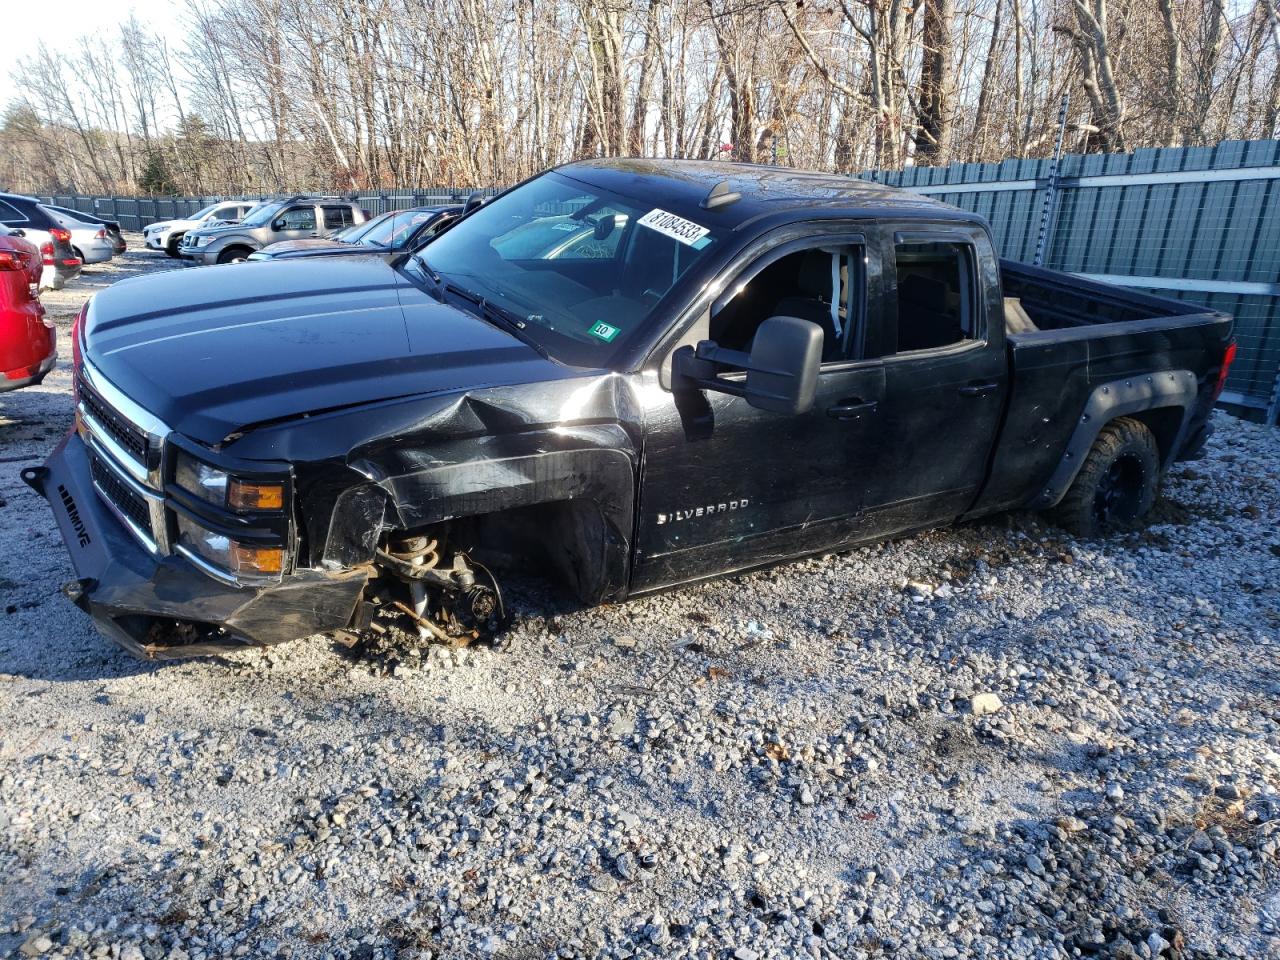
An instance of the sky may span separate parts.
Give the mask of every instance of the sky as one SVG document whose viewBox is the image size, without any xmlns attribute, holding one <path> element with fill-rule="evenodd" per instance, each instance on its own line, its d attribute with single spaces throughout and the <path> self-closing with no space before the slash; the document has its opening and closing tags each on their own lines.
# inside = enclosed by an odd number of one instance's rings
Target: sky
<svg viewBox="0 0 1280 960">
<path fill-rule="evenodd" d="M 5 5 L 3 16 L 6 36 L 6 53 L 16 50 L 20 54 L 30 53 L 41 40 L 52 50 L 65 53 L 75 53 L 80 36 L 112 32 L 134 12 L 140 23 L 163 35 L 173 43 L 182 39 L 181 18 L 186 5 L 179 0 L 59 0 L 49 6 L 36 2 L 21 2 Z"/>
</svg>

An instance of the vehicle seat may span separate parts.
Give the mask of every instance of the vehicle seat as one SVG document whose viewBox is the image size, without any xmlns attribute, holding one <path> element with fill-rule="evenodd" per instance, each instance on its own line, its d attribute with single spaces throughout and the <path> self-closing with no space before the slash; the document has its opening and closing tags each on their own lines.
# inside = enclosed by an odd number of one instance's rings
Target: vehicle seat
<svg viewBox="0 0 1280 960">
<path fill-rule="evenodd" d="M 795 283 L 796 293 L 782 297 L 776 303 L 772 311 L 773 316 L 791 316 L 817 323 L 822 328 L 824 337 L 823 360 L 832 360 L 840 350 L 840 340 L 832 324 L 831 313 L 832 279 L 832 254 L 815 249 L 805 251 L 800 260 Z"/>
<path fill-rule="evenodd" d="M 899 322 L 897 350 L 901 352 L 940 347 L 959 342 L 965 337 L 959 322 L 957 309 L 953 309 L 949 302 L 947 283 L 921 273 L 902 273 L 898 283 Z"/>
</svg>

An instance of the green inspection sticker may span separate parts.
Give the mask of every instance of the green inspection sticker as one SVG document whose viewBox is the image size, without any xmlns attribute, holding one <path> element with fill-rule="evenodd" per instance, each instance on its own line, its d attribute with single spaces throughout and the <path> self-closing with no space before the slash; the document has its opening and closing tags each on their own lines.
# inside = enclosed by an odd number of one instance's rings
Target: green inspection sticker
<svg viewBox="0 0 1280 960">
<path fill-rule="evenodd" d="M 594 336 L 606 342 L 611 342 L 619 333 L 620 329 L 602 321 L 596 323 L 590 328 L 589 333 Z"/>
</svg>

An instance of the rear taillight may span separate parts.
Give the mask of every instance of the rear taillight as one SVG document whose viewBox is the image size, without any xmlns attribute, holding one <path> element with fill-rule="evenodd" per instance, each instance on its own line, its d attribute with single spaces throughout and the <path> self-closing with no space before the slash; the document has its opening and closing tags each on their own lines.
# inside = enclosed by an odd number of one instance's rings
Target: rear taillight
<svg viewBox="0 0 1280 960">
<path fill-rule="evenodd" d="M 48 231 L 53 238 L 59 242 L 68 243 L 71 241 L 71 234 L 69 230 L 59 227 L 51 227 Z"/>
<path fill-rule="evenodd" d="M 1217 401 L 1223 391 L 1237 352 L 1237 343 L 1233 340 L 1225 349 L 1213 394 L 1213 401 Z"/>
<path fill-rule="evenodd" d="M 105 227 L 99 229 L 95 235 L 95 239 L 101 239 L 103 240 L 107 238 L 107 232 Z"/>
<path fill-rule="evenodd" d="M 0 250 L 0 271 L 14 271 L 21 270 L 25 271 L 27 266 L 26 257 L 18 252 L 12 251 Z"/>
<path fill-rule="evenodd" d="M 54 265 L 54 252 L 52 242 L 46 241 L 41 245 L 40 250 L 43 264 L 50 266 Z"/>
</svg>

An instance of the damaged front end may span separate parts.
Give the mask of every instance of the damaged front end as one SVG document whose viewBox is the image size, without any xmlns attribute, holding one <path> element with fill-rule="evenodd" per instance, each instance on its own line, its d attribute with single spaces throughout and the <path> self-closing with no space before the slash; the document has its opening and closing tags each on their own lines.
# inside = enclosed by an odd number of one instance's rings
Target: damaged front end
<svg viewBox="0 0 1280 960">
<path fill-rule="evenodd" d="M 347 625 L 368 579 L 368 570 L 321 571 L 297 570 L 286 580 L 250 585 L 219 581 L 202 572 L 178 554 L 155 554 L 118 520 L 93 480 L 90 449 L 78 434 L 70 433 L 42 467 L 25 469 L 22 478 L 49 500 L 75 568 L 76 579 L 64 587 L 64 593 L 92 618 L 101 632 L 133 654 L 146 659 L 166 659 L 223 653 L 282 642 Z"/>
<path fill-rule="evenodd" d="M 290 469 L 287 464 L 222 462 L 217 466 L 202 459 L 198 448 L 174 434 L 82 363 L 76 374 L 76 426 L 42 467 L 23 470 L 23 479 L 49 500 L 74 564 L 76 578 L 63 592 L 94 619 L 101 631 L 134 654 L 148 659 L 205 655 L 282 642 L 348 625 L 369 575 L 369 567 L 329 571 L 298 567 Z"/>
</svg>

